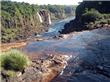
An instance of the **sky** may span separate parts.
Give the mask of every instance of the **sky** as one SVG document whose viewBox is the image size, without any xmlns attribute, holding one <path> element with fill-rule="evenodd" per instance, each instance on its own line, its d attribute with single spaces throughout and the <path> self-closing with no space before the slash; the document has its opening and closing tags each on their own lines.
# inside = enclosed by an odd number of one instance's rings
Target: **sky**
<svg viewBox="0 0 110 82">
<path fill-rule="evenodd" d="M 36 4 L 40 5 L 47 4 L 45 5 L 49 4 L 53 4 L 52 5 L 56 4 L 63 5 L 78 5 L 78 2 L 82 2 L 82 0 L 10 0 L 13 1 L 22 2 L 26 2 L 32 4 Z"/>
</svg>

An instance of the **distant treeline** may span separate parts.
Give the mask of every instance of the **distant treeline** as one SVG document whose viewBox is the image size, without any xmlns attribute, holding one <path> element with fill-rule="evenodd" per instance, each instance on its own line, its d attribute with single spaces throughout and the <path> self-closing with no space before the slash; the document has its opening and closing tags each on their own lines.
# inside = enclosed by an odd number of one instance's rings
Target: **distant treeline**
<svg viewBox="0 0 110 82">
<path fill-rule="evenodd" d="M 64 18 L 71 15 L 74 15 L 74 12 L 76 8 L 76 6 L 72 6 L 71 4 L 71 6 L 59 5 L 33 5 L 33 4 L 31 5 L 28 3 L 21 2 L 23 3 L 17 2 L 5 1 L 1 1 L 1 32 L 2 38 L 1 36 L 2 42 L 12 42 L 18 40 L 25 39 L 35 33 L 39 33 L 45 31 L 45 29 L 48 29 L 42 25 L 38 19 L 39 19 L 37 15 L 37 11 L 38 12 L 43 9 L 47 10 L 49 13 L 51 17 L 51 19 L 59 19 Z"/>
<path fill-rule="evenodd" d="M 66 5 L 40 5 L 38 10 L 45 9 L 48 10 L 51 13 L 51 18 L 55 19 L 54 18 L 64 18 L 68 16 L 72 16 L 72 15 L 75 15 L 75 10 L 77 6 L 75 6 L 75 5 L 73 6 L 74 5 L 66 6 Z M 53 17 L 55 17 L 53 18 Z"/>
</svg>

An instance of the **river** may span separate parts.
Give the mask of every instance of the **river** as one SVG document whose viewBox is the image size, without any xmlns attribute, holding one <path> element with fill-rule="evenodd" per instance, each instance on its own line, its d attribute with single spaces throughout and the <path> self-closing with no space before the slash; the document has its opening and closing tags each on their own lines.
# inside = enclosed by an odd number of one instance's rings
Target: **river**
<svg viewBox="0 0 110 82">
<path fill-rule="evenodd" d="M 68 23 L 69 21 L 74 19 L 76 17 L 68 17 L 68 18 L 56 21 L 52 23 L 49 27 L 49 28 L 48 32 L 42 33 L 42 36 L 45 37 L 49 36 L 50 37 L 54 36 L 59 34 L 59 30 L 60 32 L 64 27 L 65 23 Z"/>
<path fill-rule="evenodd" d="M 72 57 L 70 61 L 69 60 L 68 65 L 64 70 L 63 74 L 56 77 L 52 82 L 110 82 L 110 28 L 101 28 L 97 29 L 95 29 L 95 30 L 78 32 L 77 34 L 72 33 L 70 38 L 64 39 L 52 39 L 40 41 L 36 41 L 30 42 L 25 47 L 24 46 L 22 50 L 28 54 L 29 55 L 34 55 L 34 56 L 39 54 L 40 56 L 43 54 L 54 54 L 56 55 L 61 54 L 72 55 Z M 57 34 L 59 30 L 63 29 L 64 24 L 75 18 L 69 18 L 64 20 L 58 21 L 52 24 L 51 27 L 48 32 L 41 35 L 43 37 L 51 37 Z M 96 70 L 97 69 L 101 69 L 102 66 L 103 70 L 101 72 Z"/>
</svg>

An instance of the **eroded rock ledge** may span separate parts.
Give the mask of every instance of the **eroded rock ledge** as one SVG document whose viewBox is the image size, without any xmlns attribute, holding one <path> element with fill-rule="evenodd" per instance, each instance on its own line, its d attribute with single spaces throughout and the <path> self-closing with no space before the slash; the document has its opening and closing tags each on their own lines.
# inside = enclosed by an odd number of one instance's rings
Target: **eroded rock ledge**
<svg viewBox="0 0 110 82">
<path fill-rule="evenodd" d="M 3 71 L 1 72 L 2 78 L 2 82 L 49 82 L 56 76 L 60 74 L 67 64 L 67 62 L 70 58 L 70 56 L 64 55 L 56 55 L 58 56 L 54 55 L 47 55 L 46 57 L 38 59 L 36 59 L 32 61 L 32 65 L 28 67 L 25 69 L 24 69 L 23 73 L 17 72 L 15 76 L 13 77 L 7 77 L 5 73 L 5 71 Z"/>
</svg>

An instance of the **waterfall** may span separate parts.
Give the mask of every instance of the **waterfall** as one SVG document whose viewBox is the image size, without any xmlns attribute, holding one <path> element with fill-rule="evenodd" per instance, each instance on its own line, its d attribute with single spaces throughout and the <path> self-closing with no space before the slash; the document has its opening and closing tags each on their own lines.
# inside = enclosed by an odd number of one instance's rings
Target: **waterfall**
<svg viewBox="0 0 110 82">
<path fill-rule="evenodd" d="M 52 22 L 51 21 L 50 14 L 48 12 L 48 16 L 49 26 Z"/>
<path fill-rule="evenodd" d="M 50 25 L 52 23 L 51 20 L 50 14 L 46 11 L 45 11 L 41 10 L 43 11 L 37 12 L 37 14 L 41 23 L 46 23 Z"/>
<path fill-rule="evenodd" d="M 43 22 L 42 18 L 38 12 L 37 13 L 37 14 L 41 23 L 43 23 Z"/>
</svg>

